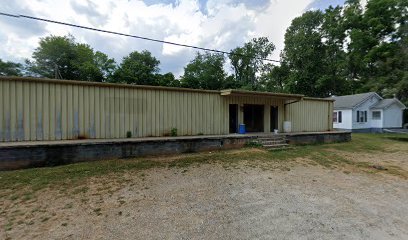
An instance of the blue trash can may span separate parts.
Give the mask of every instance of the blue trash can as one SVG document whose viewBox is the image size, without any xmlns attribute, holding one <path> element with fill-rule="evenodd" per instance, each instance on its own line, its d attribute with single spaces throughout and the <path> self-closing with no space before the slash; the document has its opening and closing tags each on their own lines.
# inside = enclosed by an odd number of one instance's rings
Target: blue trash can
<svg viewBox="0 0 408 240">
<path fill-rule="evenodd" d="M 246 133 L 245 124 L 239 124 L 239 134 L 245 134 Z"/>
</svg>

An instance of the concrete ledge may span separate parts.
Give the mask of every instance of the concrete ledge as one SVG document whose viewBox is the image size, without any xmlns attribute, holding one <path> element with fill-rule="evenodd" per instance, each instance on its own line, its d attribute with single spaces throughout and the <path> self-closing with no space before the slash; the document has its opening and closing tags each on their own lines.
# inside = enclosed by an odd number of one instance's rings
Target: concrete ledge
<svg viewBox="0 0 408 240">
<path fill-rule="evenodd" d="M 346 142 L 351 141 L 351 132 L 347 131 L 334 131 L 332 132 L 328 132 L 324 134 L 310 133 L 294 133 L 287 135 L 287 139 L 290 145 L 291 144 L 312 144 L 325 143 Z"/>
<path fill-rule="evenodd" d="M 206 151 L 220 150 L 241 148 L 245 146 L 245 143 L 260 136 L 272 135 L 270 134 L 261 133 L 257 134 L 240 135 L 236 134 L 228 135 L 198 136 L 172 137 L 138 138 L 140 139 L 102 139 L 62 141 L 15 142 L 5 143 L 0 143 L 0 170 L 12 170 L 26 168 L 37 167 L 54 166 L 79 162 L 112 159 L 119 159 L 136 157 L 154 155 L 165 155 Z M 285 135 L 291 144 L 304 144 L 325 143 L 351 141 L 351 132 L 331 132 L 299 133 L 281 134 Z"/>
<path fill-rule="evenodd" d="M 239 136 L 235 137 L 199 137 L 156 139 L 157 140 L 150 139 L 134 141 L 129 140 L 99 141 L 77 141 L 73 142 L 67 141 L 62 141 L 45 144 L 41 142 L 34 143 L 30 142 L 16 144 L 16 143 L 0 146 L 0 170 L 12 170 L 26 168 L 37 167 L 54 166 L 79 162 L 109 159 L 118 159 L 136 157 L 151 155 L 164 155 L 215 150 L 239 148 L 243 147 L 248 139 L 253 138 L 250 136 Z"/>
</svg>

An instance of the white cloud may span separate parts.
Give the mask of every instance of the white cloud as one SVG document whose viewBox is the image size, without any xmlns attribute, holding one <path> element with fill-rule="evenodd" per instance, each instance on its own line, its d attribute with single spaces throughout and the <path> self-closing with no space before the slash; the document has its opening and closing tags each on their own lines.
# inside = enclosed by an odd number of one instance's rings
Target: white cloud
<svg viewBox="0 0 408 240">
<path fill-rule="evenodd" d="M 279 52 L 283 47 L 284 33 L 293 18 L 302 14 L 306 7 L 311 4 L 313 0 L 265 0 L 257 2 L 246 0 L 210 0 L 206 1 L 180 0 L 165 4 L 158 1 L 147 4 L 140 0 L 126 0 L 106 1 L 88 0 L 84 1 L 76 0 L 67 1 L 43 0 L 18 0 L 2 9 L 15 14 L 24 14 L 82 25 L 158 39 L 203 47 L 228 51 L 255 37 L 267 36 L 278 47 L 271 58 L 279 59 Z M 30 58 L 32 52 L 37 45 L 40 37 L 44 37 L 51 34 L 60 35 L 72 34 L 78 41 L 88 43 L 95 49 L 106 53 L 120 62 L 122 57 L 133 51 L 148 50 L 162 62 L 161 67 L 164 72 L 171 71 L 178 75 L 182 73 L 183 68 L 195 54 L 195 50 L 130 38 L 116 36 L 47 23 L 42 23 L 21 19 L 9 18 L 0 16 L 0 57 L 4 60 L 22 61 L 26 58 Z M 206 7 L 203 12 L 203 3 Z"/>
</svg>

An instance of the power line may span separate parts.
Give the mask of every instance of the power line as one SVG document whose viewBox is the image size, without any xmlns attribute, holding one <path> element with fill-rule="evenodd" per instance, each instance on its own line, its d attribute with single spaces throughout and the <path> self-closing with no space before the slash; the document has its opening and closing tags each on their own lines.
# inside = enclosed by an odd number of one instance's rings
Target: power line
<svg viewBox="0 0 408 240">
<path fill-rule="evenodd" d="M 183 47 L 195 49 L 200 50 L 213 52 L 230 55 L 235 55 L 244 57 L 247 55 L 238 54 L 224 51 L 220 50 L 200 47 L 191 45 L 183 44 L 155 39 L 141 36 L 128 34 L 117 32 L 106 30 L 90 27 L 74 24 L 58 21 L 42 18 L 35 17 L 31 16 L 18 14 L 18 15 L 0 12 L 0 15 L 17 18 L 24 18 L 39 21 L 51 23 L 68 26 L 78 28 L 94 31 L 111 34 L 122 36 L 135 38 L 145 40 L 156 42 Z M 279 63 L 281 61 L 272 59 L 262 58 L 257 58 L 257 59 L 266 61 L 275 62 Z"/>
</svg>

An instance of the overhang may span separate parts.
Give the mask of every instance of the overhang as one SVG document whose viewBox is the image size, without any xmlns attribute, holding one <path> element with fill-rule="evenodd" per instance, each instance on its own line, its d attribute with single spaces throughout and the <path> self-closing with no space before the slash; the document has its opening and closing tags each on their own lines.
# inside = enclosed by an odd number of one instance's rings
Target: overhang
<svg viewBox="0 0 408 240">
<path fill-rule="evenodd" d="M 222 96 L 229 96 L 250 97 L 271 98 L 277 99 L 276 98 L 280 99 L 289 100 L 302 100 L 304 96 L 305 95 L 297 94 L 292 94 L 278 93 L 264 92 L 254 91 L 238 90 L 229 89 L 225 90 L 220 90 Z"/>
</svg>

